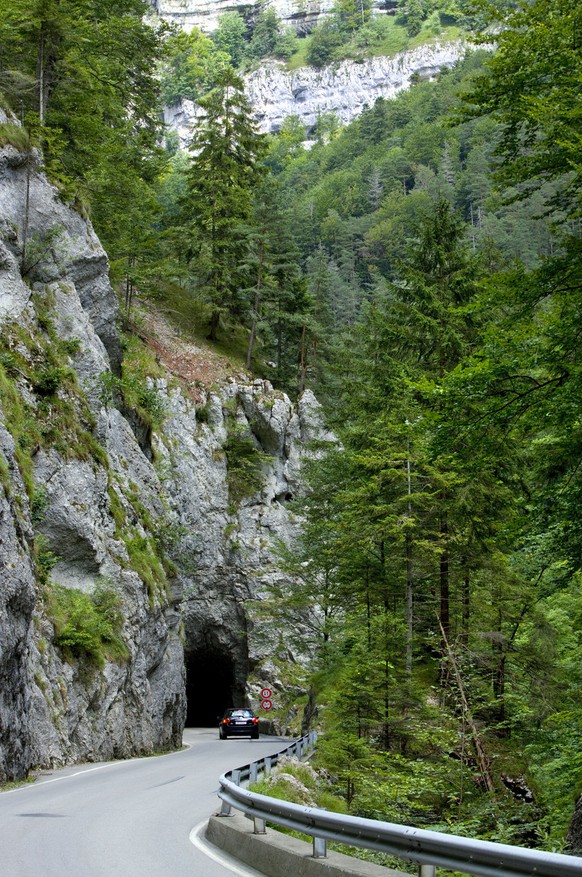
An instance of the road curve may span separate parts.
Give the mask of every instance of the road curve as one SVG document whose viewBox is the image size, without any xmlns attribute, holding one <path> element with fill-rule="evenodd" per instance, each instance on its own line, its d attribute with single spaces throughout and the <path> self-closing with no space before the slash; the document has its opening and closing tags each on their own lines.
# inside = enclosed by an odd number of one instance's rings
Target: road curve
<svg viewBox="0 0 582 877">
<path fill-rule="evenodd" d="M 263 736 L 257 742 L 246 739 L 219 741 L 216 729 L 186 729 L 183 739 L 188 748 L 177 753 L 156 757 L 78 766 L 42 773 L 34 784 L 23 786 L 0 794 L 0 874 L 4 877 L 227 877 L 233 874 L 248 877 L 253 874 L 251 869 L 208 856 L 197 843 L 193 829 L 218 809 L 220 803 L 216 795 L 218 777 L 225 771 L 277 751 L 289 743 L 281 738 Z"/>
</svg>

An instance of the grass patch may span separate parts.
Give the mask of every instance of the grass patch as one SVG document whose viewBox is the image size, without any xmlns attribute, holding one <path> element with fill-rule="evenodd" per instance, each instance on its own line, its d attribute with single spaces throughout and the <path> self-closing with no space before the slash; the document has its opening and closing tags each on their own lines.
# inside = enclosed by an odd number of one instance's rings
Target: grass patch
<svg viewBox="0 0 582 877">
<path fill-rule="evenodd" d="M 0 147 L 10 145 L 22 152 L 29 150 L 31 147 L 29 134 L 22 126 L 10 122 L 0 123 Z"/>
<path fill-rule="evenodd" d="M 30 776 L 22 780 L 17 780 L 11 781 L 4 783 L 0 783 L 0 793 L 5 792 L 11 791 L 25 786 L 35 782 L 36 780 L 36 776 Z"/>
<path fill-rule="evenodd" d="M 0 340 L 0 397 L 7 426 L 15 442 L 15 456 L 29 497 L 33 498 L 35 489 L 33 474 L 32 457 L 39 448 L 54 448 L 66 459 L 95 460 L 106 466 L 106 454 L 92 434 L 93 419 L 75 372 L 69 365 L 70 352 L 75 345 L 74 341 L 63 341 L 57 336 L 49 316 L 50 296 L 40 297 L 36 301 L 40 330 L 15 324 L 6 327 Z M 19 385 L 24 382 L 33 399 L 26 399 Z"/>
<path fill-rule="evenodd" d="M 129 568 L 138 574 L 147 589 L 151 606 L 155 605 L 156 599 L 161 603 L 166 603 L 170 589 L 167 574 L 162 561 L 157 553 L 155 543 L 151 537 L 141 535 L 136 530 L 123 533 L 121 537 L 126 547 L 129 558 Z"/>
<path fill-rule="evenodd" d="M 45 591 L 45 606 L 47 615 L 55 629 L 54 643 L 69 660 L 85 657 L 102 669 L 107 660 L 124 661 L 129 658 L 129 651 L 121 636 L 123 621 L 120 597 L 114 590 L 100 585 L 91 596 L 79 590 L 66 588 L 57 584 L 50 584 Z"/>
<path fill-rule="evenodd" d="M 97 385 L 100 401 L 106 407 L 114 406 L 121 401 L 128 408 L 136 412 L 140 420 L 147 428 L 154 429 L 162 425 L 166 415 L 166 410 L 163 399 L 155 387 L 151 385 L 147 380 L 165 376 L 164 372 L 157 362 L 151 350 L 137 336 L 123 335 L 124 356 L 122 367 L 122 373 L 120 377 L 109 371 L 102 372 L 97 381 Z"/>
<path fill-rule="evenodd" d="M 375 16 L 364 26 L 360 28 L 333 51 L 327 64 L 332 66 L 340 62 L 350 60 L 359 61 L 375 57 L 392 57 L 404 51 L 413 49 L 425 44 L 429 44 L 438 39 L 444 41 L 453 41 L 461 38 L 467 32 L 461 27 L 447 22 L 446 24 L 436 11 L 423 22 L 420 32 L 414 37 L 409 37 L 405 24 L 399 17 L 385 15 Z M 290 72 L 309 65 L 307 60 L 309 48 L 314 36 L 308 36 L 299 40 L 298 49 L 286 64 L 286 69 Z"/>
</svg>

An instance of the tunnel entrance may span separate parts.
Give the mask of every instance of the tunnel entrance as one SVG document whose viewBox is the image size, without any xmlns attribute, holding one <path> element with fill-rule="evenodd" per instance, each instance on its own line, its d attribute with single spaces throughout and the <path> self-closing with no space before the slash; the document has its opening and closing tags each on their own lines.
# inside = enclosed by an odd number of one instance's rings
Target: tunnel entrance
<svg viewBox="0 0 582 877">
<path fill-rule="evenodd" d="M 187 707 L 186 726 L 191 727 L 214 727 L 217 723 L 217 719 L 228 707 L 242 705 L 240 686 L 236 684 L 234 659 L 229 655 L 210 649 L 188 652 L 185 657 L 186 667 L 186 685 Z"/>
</svg>

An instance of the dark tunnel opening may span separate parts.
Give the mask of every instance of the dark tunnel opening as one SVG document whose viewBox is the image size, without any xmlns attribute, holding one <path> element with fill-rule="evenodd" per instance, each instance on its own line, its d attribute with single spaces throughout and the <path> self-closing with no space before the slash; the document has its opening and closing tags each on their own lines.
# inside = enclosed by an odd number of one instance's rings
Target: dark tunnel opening
<svg viewBox="0 0 582 877">
<path fill-rule="evenodd" d="M 242 701 L 238 702 L 241 695 L 240 687 L 236 682 L 234 661 L 230 655 L 211 650 L 199 650 L 186 654 L 186 685 L 187 707 L 186 726 L 191 727 L 212 727 L 217 725 L 217 717 L 221 716 L 228 707 L 244 705 Z"/>
</svg>

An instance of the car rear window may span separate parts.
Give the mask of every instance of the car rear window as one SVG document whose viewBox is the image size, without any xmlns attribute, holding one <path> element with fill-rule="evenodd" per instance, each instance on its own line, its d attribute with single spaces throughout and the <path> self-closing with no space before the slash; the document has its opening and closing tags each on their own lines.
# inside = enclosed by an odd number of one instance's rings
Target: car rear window
<svg viewBox="0 0 582 877">
<path fill-rule="evenodd" d="M 230 715 L 234 717 L 240 717 L 249 718 L 253 716 L 253 713 L 249 710 L 234 710 L 232 711 L 231 711 Z"/>
</svg>

